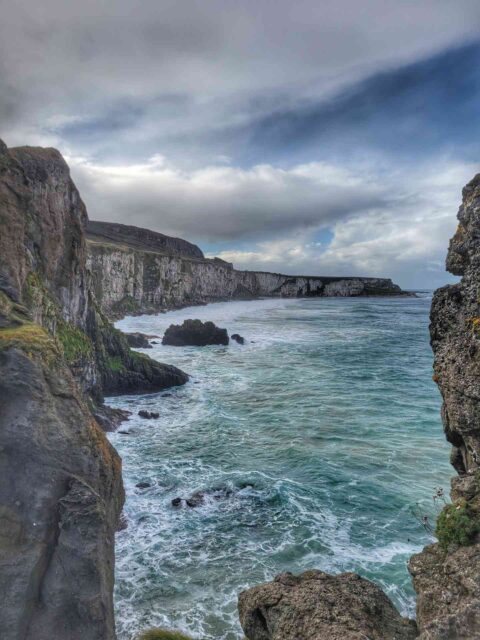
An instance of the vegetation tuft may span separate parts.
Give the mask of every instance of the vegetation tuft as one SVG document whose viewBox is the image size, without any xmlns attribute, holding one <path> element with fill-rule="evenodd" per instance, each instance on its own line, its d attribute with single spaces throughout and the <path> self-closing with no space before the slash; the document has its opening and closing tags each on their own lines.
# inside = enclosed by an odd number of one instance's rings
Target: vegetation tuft
<svg viewBox="0 0 480 640">
<path fill-rule="evenodd" d="M 82 330 L 67 322 L 62 321 L 58 323 L 56 336 L 63 348 L 64 355 L 67 362 L 71 365 L 83 360 L 89 359 L 93 357 L 93 346 L 91 340 Z"/>
<path fill-rule="evenodd" d="M 170 631 L 158 628 L 154 628 L 141 633 L 137 640 L 192 640 L 189 637 L 179 632 L 174 631 Z"/>
<path fill-rule="evenodd" d="M 466 546 L 472 543 L 476 534 L 480 532 L 480 519 L 477 514 L 473 511 L 466 501 L 462 500 L 452 504 L 446 505 L 437 518 L 435 533 L 442 548 L 446 550 L 452 545 Z"/>
</svg>

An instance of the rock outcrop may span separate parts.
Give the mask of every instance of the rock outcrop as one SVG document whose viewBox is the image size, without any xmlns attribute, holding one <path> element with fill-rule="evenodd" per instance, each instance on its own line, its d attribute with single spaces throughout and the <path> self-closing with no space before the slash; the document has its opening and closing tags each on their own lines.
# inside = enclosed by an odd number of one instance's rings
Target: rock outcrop
<svg viewBox="0 0 480 640">
<path fill-rule="evenodd" d="M 112 327 L 93 296 L 86 266 L 86 211 L 65 162 L 57 150 L 25 147 L 9 149 L 0 141 L 0 479 L 0 634 L 3 640 L 115 640 L 113 609 L 114 539 L 124 499 L 120 459 L 107 440 L 97 421 L 106 426 L 125 417 L 124 412 L 109 412 L 100 404 L 104 393 L 144 392 L 187 381 L 187 374 L 130 351 L 124 335 Z"/>
<path fill-rule="evenodd" d="M 1 636 L 3 640 L 54 640 L 64 638 L 71 640 L 115 640 L 112 598 L 114 575 L 114 534 L 118 525 L 124 497 L 121 473 L 121 461 L 90 413 L 54 339 L 43 329 L 27 320 L 20 324 L 18 310 L 0 332 L 0 548 L 0 614 Z M 4 326 L 9 318 L 3 313 Z"/>
<path fill-rule="evenodd" d="M 138 349 L 141 348 L 152 348 L 152 345 L 150 344 L 150 340 L 160 337 L 155 335 L 150 335 L 139 332 L 134 332 L 132 333 L 124 333 L 128 344 L 130 347 Z"/>
<path fill-rule="evenodd" d="M 182 325 L 170 325 L 165 332 L 162 341 L 162 345 L 181 346 L 196 346 L 219 345 L 229 345 L 229 337 L 226 329 L 217 327 L 212 321 L 203 322 L 197 319 L 193 320 L 189 319 L 184 321 Z"/>
<path fill-rule="evenodd" d="M 454 274 L 462 276 L 461 282 L 437 290 L 432 301 L 430 330 L 432 348 L 434 352 L 434 376 L 443 397 L 442 416 L 446 438 L 452 445 L 451 461 L 458 475 L 452 479 L 452 506 L 446 506 L 438 521 L 437 528 L 439 543 L 429 546 L 411 559 L 410 569 L 418 596 L 417 617 L 421 640 L 468 639 L 480 638 L 480 347 L 480 173 L 463 189 L 463 201 L 458 213 L 459 226 L 450 243 L 447 259 L 447 269 Z"/>
<path fill-rule="evenodd" d="M 379 587 L 353 573 L 346 573 L 334 576 L 318 571 L 308 571 L 298 576 L 287 573 L 280 575 L 273 581 L 242 592 L 239 597 L 239 614 L 242 627 L 248 640 L 358 640 L 413 640 L 416 636 L 416 627 L 414 622 L 402 618 L 389 599 Z"/>
<path fill-rule="evenodd" d="M 86 209 L 72 180 L 66 163 L 57 150 L 22 147 L 3 151 L 0 157 L 0 289 L 13 301 L 23 303 L 28 309 L 34 322 L 44 327 L 56 337 L 63 349 L 65 358 L 84 391 L 96 400 L 101 400 L 103 394 L 128 393 L 142 393 L 184 383 L 188 378 L 182 371 L 156 362 L 143 355 L 131 351 L 124 335 L 110 324 L 93 294 L 86 266 L 87 252 L 85 229 L 88 219 Z"/>
<path fill-rule="evenodd" d="M 403 291 L 389 279 L 378 278 L 289 276 L 275 273 L 244 271 L 234 269 L 232 264 L 219 259 L 206 259 L 199 248 L 167 251 L 166 245 L 159 248 L 151 241 L 152 231 L 130 227 L 124 229 L 135 229 L 134 242 L 127 243 L 123 234 L 118 234 L 115 230 L 124 226 L 107 223 L 90 223 L 94 231 L 88 234 L 88 261 L 96 297 L 100 302 L 103 310 L 110 318 L 118 318 L 128 314 L 155 313 L 162 310 L 222 300 L 239 299 L 251 299 L 261 297 L 405 295 Z M 96 225 L 102 225 L 103 234 L 95 233 Z M 179 241 L 171 238 L 173 245 Z"/>
</svg>

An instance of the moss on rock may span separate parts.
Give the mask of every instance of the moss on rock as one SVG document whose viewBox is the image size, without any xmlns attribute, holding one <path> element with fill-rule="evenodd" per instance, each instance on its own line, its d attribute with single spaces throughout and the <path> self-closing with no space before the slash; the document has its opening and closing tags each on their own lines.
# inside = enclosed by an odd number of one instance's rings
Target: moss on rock
<svg viewBox="0 0 480 640">
<path fill-rule="evenodd" d="M 478 515 L 465 500 L 460 500 L 455 503 L 445 506 L 437 520 L 435 532 L 441 547 L 447 551 L 450 545 L 466 546 L 472 543 L 476 534 L 480 532 L 480 519 Z"/>
<path fill-rule="evenodd" d="M 72 365 L 85 360 L 89 360 L 93 358 L 94 352 L 93 345 L 90 339 L 82 330 L 68 322 L 60 321 L 57 327 L 56 335 L 63 349 L 65 358 L 68 364 Z"/>
<path fill-rule="evenodd" d="M 140 634 L 137 640 L 191 640 L 191 638 L 179 632 L 175 631 L 171 631 L 158 628 L 153 628 Z"/>
</svg>

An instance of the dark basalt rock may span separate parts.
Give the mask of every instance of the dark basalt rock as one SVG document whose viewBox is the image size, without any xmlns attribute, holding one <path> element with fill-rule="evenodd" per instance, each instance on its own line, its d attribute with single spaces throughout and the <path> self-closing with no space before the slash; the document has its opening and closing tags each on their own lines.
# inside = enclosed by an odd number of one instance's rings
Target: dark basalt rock
<svg viewBox="0 0 480 640">
<path fill-rule="evenodd" d="M 129 411 L 111 407 L 104 404 L 103 405 L 97 406 L 93 412 L 95 418 L 104 431 L 109 432 L 117 430 L 120 424 L 127 420 L 132 413 Z"/>
<path fill-rule="evenodd" d="M 158 419 L 160 414 L 157 412 L 152 412 L 145 410 L 140 410 L 138 413 L 139 416 L 145 419 Z"/>
<path fill-rule="evenodd" d="M 234 490 L 229 487 L 220 487 L 196 492 L 187 498 L 176 497 L 176 498 L 172 500 L 172 506 L 178 507 L 184 504 L 191 508 L 195 508 L 204 505 L 207 498 L 215 500 L 220 500 L 228 498 L 234 494 Z M 254 486 L 248 483 L 246 483 L 238 488 L 240 489 Z"/>
<path fill-rule="evenodd" d="M 133 348 L 152 348 L 152 344 L 158 344 L 152 340 L 160 337 L 156 335 L 145 334 L 138 332 L 134 332 L 132 333 L 124 333 L 126 339 L 129 346 Z"/>
<path fill-rule="evenodd" d="M 240 335 L 235 333 L 231 335 L 231 339 L 235 341 L 239 344 L 244 345 L 245 341 L 245 339 L 241 336 Z"/>
<path fill-rule="evenodd" d="M 179 346 L 196 346 L 219 345 L 229 345 L 229 340 L 227 330 L 217 327 L 214 323 L 209 321 L 204 323 L 197 319 L 193 320 L 185 320 L 182 325 L 171 325 L 166 331 L 162 341 L 162 345 Z"/>
<path fill-rule="evenodd" d="M 149 488 L 152 486 L 151 483 L 147 482 L 148 481 L 144 481 L 136 484 L 136 488 L 142 489 Z"/>
<path fill-rule="evenodd" d="M 354 573 L 346 573 L 334 576 L 318 571 L 308 571 L 298 576 L 288 573 L 277 576 L 274 581 L 247 590 L 240 594 L 238 605 L 241 624 L 247 640 L 347 640 L 413 640 L 417 634 L 415 622 L 402 618 L 389 599 L 378 586 Z"/>
</svg>

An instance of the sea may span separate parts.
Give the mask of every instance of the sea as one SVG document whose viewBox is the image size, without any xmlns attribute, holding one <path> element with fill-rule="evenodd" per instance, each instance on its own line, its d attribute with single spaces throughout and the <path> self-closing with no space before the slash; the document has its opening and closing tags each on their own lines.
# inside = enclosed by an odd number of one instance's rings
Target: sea
<svg viewBox="0 0 480 640">
<path fill-rule="evenodd" d="M 126 494 L 125 515 L 129 526 L 117 534 L 115 606 L 119 640 L 133 640 L 140 631 L 154 626 L 182 631 L 197 640 L 239 640 L 243 637 L 237 615 L 237 597 L 241 591 L 287 571 L 297 573 L 313 568 L 334 573 L 354 570 L 382 587 L 403 615 L 415 616 L 415 600 L 407 565 L 409 557 L 433 540 L 432 527 L 441 505 L 434 496 L 439 488 L 448 493 L 450 475 L 449 448 L 442 433 L 439 393 L 432 379 L 432 359 L 428 331 L 431 292 L 418 292 L 417 297 L 273 299 L 224 302 L 123 319 L 116 326 L 126 332 L 138 331 L 159 336 L 147 355 L 185 370 L 191 376 L 187 385 L 148 395 L 107 398 L 109 404 L 133 413 L 110 438 L 122 458 Z M 245 338 L 245 345 L 194 347 L 161 346 L 164 329 L 187 318 L 210 320 Z M 137 415 L 141 409 L 160 413 L 158 419 L 146 420 Z M 201 493 L 200 505 L 189 508 L 184 501 Z M 183 499 L 180 508 L 171 504 L 177 496 Z"/>
</svg>

